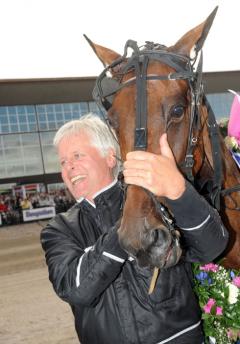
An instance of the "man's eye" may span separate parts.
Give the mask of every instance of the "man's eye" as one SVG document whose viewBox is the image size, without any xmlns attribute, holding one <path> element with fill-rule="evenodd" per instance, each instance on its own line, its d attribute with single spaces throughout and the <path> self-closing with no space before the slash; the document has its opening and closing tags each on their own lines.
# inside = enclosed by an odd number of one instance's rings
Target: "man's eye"
<svg viewBox="0 0 240 344">
<path fill-rule="evenodd" d="M 77 160 L 81 160 L 84 156 L 84 154 L 80 153 L 74 153 L 74 160 L 76 161 Z"/>
<path fill-rule="evenodd" d="M 63 168 L 65 166 L 66 162 L 66 160 L 62 160 L 61 162 L 60 160 L 60 164 Z"/>
<path fill-rule="evenodd" d="M 77 153 L 74 154 L 74 159 L 77 160 L 78 160 L 82 157 L 81 154 Z"/>
</svg>

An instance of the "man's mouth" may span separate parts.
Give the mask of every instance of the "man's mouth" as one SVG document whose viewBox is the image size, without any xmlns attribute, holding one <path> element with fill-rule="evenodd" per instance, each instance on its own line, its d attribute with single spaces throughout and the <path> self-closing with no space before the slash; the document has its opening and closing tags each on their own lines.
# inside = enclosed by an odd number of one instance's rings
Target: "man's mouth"
<svg viewBox="0 0 240 344">
<path fill-rule="evenodd" d="M 83 178 L 84 180 L 86 176 L 84 175 L 78 175 L 72 178 L 71 179 L 71 183 L 74 185 L 83 180 Z"/>
</svg>

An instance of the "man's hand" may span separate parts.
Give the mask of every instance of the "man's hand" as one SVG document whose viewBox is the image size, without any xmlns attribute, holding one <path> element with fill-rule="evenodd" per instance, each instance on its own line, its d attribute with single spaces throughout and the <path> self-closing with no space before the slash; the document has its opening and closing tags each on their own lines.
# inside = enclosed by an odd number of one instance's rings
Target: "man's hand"
<svg viewBox="0 0 240 344">
<path fill-rule="evenodd" d="M 174 200 L 179 198 L 185 190 L 185 180 L 184 178 L 178 169 L 172 152 L 167 140 L 167 135 L 165 132 L 160 138 L 159 142 L 160 146 L 160 154 L 158 155 L 143 151 L 134 151 L 127 154 L 123 172 L 126 184 L 133 184 L 147 189 L 157 196 L 162 196 Z"/>
</svg>

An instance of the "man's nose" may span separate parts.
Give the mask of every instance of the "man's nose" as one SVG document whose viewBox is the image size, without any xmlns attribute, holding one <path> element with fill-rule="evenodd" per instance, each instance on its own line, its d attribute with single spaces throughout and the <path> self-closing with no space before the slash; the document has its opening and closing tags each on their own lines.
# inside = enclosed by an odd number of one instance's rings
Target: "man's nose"
<svg viewBox="0 0 240 344">
<path fill-rule="evenodd" d="M 66 168 L 69 170 L 73 170 L 75 168 L 74 161 L 72 160 L 68 160 L 66 163 Z"/>
</svg>

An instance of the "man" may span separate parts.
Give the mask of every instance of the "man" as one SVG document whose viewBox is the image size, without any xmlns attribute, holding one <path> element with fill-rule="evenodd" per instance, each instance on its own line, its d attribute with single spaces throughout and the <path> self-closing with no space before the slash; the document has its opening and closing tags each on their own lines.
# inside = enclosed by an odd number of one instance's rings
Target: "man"
<svg viewBox="0 0 240 344">
<path fill-rule="evenodd" d="M 150 268 L 140 268 L 135 261 L 119 246 L 116 224 L 120 218 L 123 199 L 122 189 L 117 179 L 119 171 L 119 148 L 113 132 L 97 117 L 90 114 L 78 120 L 67 123 L 57 131 L 53 144 L 57 147 L 62 171 L 62 178 L 77 202 L 67 213 L 58 214 L 42 231 L 41 240 L 49 270 L 49 277 L 58 296 L 70 304 L 75 318 L 75 325 L 81 344 L 155 344 L 159 343 L 198 344 L 203 342 L 199 306 L 192 289 L 191 263 L 185 259 L 172 268 L 161 270 L 154 292 L 148 296 L 148 289 L 152 274 Z M 161 155 L 152 158 L 152 153 L 142 152 L 132 152 L 128 154 L 124 167 L 125 182 L 142 186 L 153 192 L 158 196 L 165 196 L 178 223 L 183 227 L 182 234 L 195 246 L 198 241 L 197 257 L 201 256 L 203 262 L 211 261 L 223 251 L 226 245 L 228 236 L 217 213 L 208 204 L 185 180 L 177 168 L 173 155 L 167 141 L 166 134 L 160 138 Z M 147 166 L 155 165 L 145 174 L 141 174 L 142 162 L 148 160 Z M 197 260 L 192 249 L 192 254 L 188 260 L 192 261 Z"/>
</svg>

